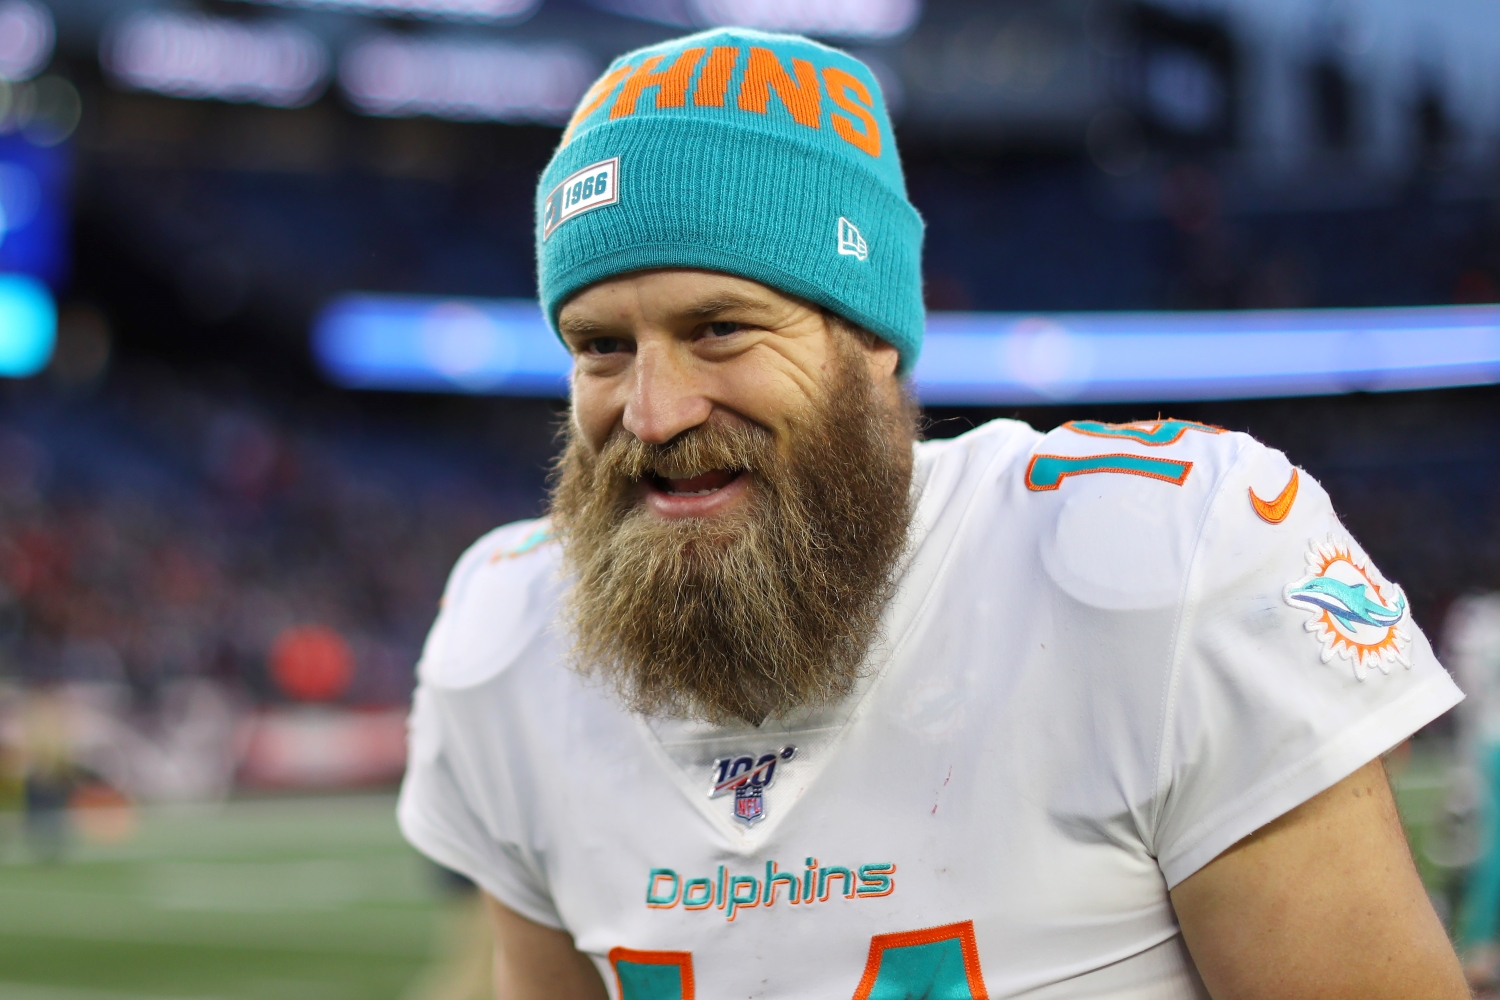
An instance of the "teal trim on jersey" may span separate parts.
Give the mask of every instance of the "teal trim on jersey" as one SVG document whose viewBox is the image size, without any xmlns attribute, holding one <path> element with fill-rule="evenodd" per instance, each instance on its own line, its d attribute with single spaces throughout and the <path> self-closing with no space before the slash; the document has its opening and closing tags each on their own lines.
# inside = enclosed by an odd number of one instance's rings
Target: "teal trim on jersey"
<svg viewBox="0 0 1500 1000">
<path fill-rule="evenodd" d="M 674 964 L 640 963 L 620 959 L 615 962 L 615 970 L 620 984 L 621 1000 L 684 1000 L 684 993 L 681 966 Z"/>
<path fill-rule="evenodd" d="M 868 1000 L 907 1000 L 914 997 L 932 998 L 936 1000 L 974 1000 L 966 971 L 961 941 L 955 937 L 928 943 L 886 948 L 881 955 L 878 975 L 867 996 Z"/>
<path fill-rule="evenodd" d="M 883 338 L 898 349 L 903 373 L 918 360 L 925 325 L 921 275 L 922 221 L 907 196 L 895 139 L 878 81 L 869 68 L 848 54 L 804 38 L 735 28 L 709 31 L 637 50 L 618 57 L 583 101 L 536 190 L 538 289 L 546 317 L 556 330 L 558 311 L 571 296 L 595 282 L 629 272 L 662 267 L 699 268 L 748 278 L 815 303 Z"/>
<path fill-rule="evenodd" d="M 536 526 L 518 543 L 512 547 L 497 553 L 495 558 L 514 558 L 527 554 L 543 544 L 551 541 L 555 536 L 549 521 L 543 520 Z"/>
<path fill-rule="evenodd" d="M 1156 421 L 1144 421 L 1145 426 L 1129 424 L 1110 424 L 1093 420 L 1072 421 L 1065 423 L 1063 427 L 1074 432 L 1090 436 L 1130 439 L 1149 446 L 1162 446 L 1178 442 L 1188 429 L 1213 434 L 1222 434 L 1224 429 L 1192 421 L 1177 419 L 1167 419 Z"/>
<path fill-rule="evenodd" d="M 1033 491 L 1057 490 L 1064 479 L 1070 476 L 1093 473 L 1118 473 L 1142 476 L 1180 485 L 1185 481 L 1192 468 L 1192 462 L 1121 454 L 1079 456 L 1035 455 L 1026 471 L 1026 486 Z"/>
</svg>

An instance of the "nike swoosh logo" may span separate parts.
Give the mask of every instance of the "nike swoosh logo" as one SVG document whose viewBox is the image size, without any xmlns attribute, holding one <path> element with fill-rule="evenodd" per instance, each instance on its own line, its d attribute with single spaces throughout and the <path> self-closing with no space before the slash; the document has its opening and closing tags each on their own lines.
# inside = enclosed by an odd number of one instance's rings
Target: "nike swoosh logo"
<svg viewBox="0 0 1500 1000">
<path fill-rule="evenodd" d="M 1255 494 L 1253 487 L 1249 489 L 1249 497 L 1254 510 L 1261 518 L 1269 523 L 1278 524 L 1284 521 L 1289 514 L 1298 494 L 1299 476 L 1297 468 L 1293 468 L 1289 481 L 1279 495 L 1269 502 L 1262 499 Z"/>
</svg>

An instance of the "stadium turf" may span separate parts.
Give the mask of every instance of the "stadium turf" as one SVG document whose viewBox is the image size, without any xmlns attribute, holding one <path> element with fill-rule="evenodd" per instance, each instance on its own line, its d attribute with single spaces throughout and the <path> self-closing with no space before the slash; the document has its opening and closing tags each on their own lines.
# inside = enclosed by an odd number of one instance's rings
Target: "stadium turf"
<svg viewBox="0 0 1500 1000">
<path fill-rule="evenodd" d="M 234 802 L 223 806 L 147 810 L 136 815 L 134 832 L 113 843 L 90 843 L 77 833 L 58 864 L 37 863 L 0 821 L 0 1000 L 423 1000 L 418 985 L 433 956 L 454 950 L 449 936 L 461 925 L 461 911 L 428 866 L 398 836 L 389 795 Z M 1465 836 L 1444 820 L 1451 765 L 1446 752 L 1406 756 L 1393 770 L 1419 867 L 1445 917 L 1451 912 L 1461 851 L 1449 849 Z"/>
<path fill-rule="evenodd" d="M 235 802 L 221 806 L 141 811 L 132 834 L 113 843 L 89 843 L 76 833 L 58 864 L 37 863 L 12 834 L 0 848 L 0 1000 L 141 1000 L 148 997 L 236 1000 L 379 1000 L 404 997 L 436 949 L 445 901 L 432 869 L 402 842 L 394 825 L 391 796 Z"/>
</svg>

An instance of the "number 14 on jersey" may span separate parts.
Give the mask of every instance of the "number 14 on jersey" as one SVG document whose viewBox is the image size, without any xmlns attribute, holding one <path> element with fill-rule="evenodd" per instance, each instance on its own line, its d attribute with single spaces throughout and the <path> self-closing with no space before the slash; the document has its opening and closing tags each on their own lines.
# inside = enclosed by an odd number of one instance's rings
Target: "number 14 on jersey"
<svg viewBox="0 0 1500 1000">
<path fill-rule="evenodd" d="M 914 1000 L 919 997 L 946 1000 L 988 1000 L 979 963 L 972 920 L 938 927 L 873 936 L 864 972 L 852 994 L 852 1000 Z M 634 950 L 616 947 L 608 954 L 617 982 L 619 1000 L 695 1000 L 695 985 L 691 952 Z"/>
</svg>

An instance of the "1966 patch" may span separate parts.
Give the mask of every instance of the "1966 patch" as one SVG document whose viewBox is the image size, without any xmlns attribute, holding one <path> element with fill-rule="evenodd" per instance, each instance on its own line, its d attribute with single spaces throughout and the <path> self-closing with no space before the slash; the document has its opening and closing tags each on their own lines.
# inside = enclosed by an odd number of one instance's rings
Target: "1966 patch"
<svg viewBox="0 0 1500 1000">
<path fill-rule="evenodd" d="M 1401 628 L 1408 616 L 1407 600 L 1400 587 L 1382 577 L 1362 550 L 1348 537 L 1330 537 L 1310 542 L 1307 557 L 1307 575 L 1285 587 L 1285 602 L 1310 616 L 1304 627 L 1315 635 L 1322 646 L 1321 660 L 1326 664 L 1336 655 L 1351 662 L 1355 678 L 1362 681 L 1372 665 L 1387 675 L 1393 662 L 1411 668 L 1408 652 L 1411 634 Z"/>
<path fill-rule="evenodd" d="M 617 203 L 619 198 L 619 158 L 615 157 L 586 166 L 568 176 L 547 195 L 542 210 L 544 242 L 560 224 L 581 213 Z"/>
</svg>

